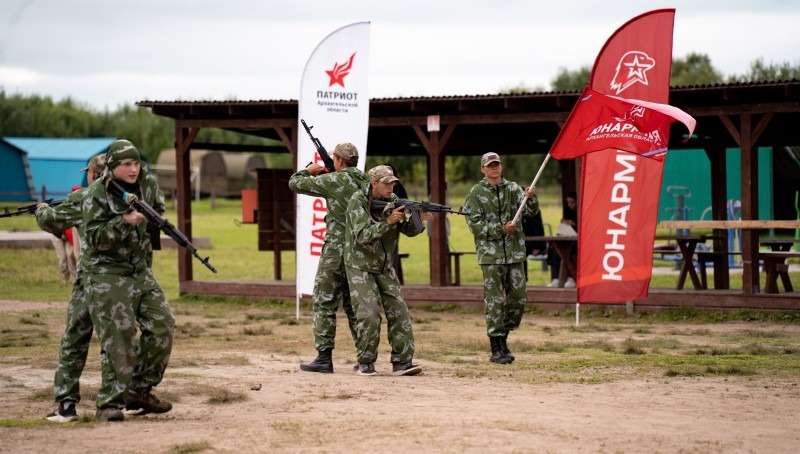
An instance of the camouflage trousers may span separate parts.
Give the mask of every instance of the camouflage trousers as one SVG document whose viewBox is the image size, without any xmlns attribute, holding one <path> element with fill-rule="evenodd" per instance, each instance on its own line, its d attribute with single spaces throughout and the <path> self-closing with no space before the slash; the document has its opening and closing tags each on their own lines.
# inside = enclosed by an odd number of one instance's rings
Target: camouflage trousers
<svg viewBox="0 0 800 454">
<path fill-rule="evenodd" d="M 356 317 L 352 304 L 342 255 L 327 257 L 323 250 L 315 279 L 313 292 L 312 317 L 313 347 L 318 351 L 335 348 L 337 310 L 341 299 L 343 309 L 347 317 L 349 329 L 354 342 L 356 341 Z"/>
<path fill-rule="evenodd" d="M 84 279 L 79 272 L 78 277 L 74 283 L 69 303 L 65 330 L 60 343 L 59 362 L 54 379 L 54 394 L 56 403 L 67 399 L 80 402 L 80 387 L 79 380 L 85 365 L 92 336 L 93 326 L 85 298 L 83 283 Z"/>
<path fill-rule="evenodd" d="M 413 358 L 415 347 L 410 317 L 407 306 L 402 296 L 400 284 L 393 268 L 389 266 L 384 274 L 375 274 L 346 267 L 351 296 L 356 313 L 357 323 L 357 361 L 362 364 L 375 363 L 377 357 L 382 320 L 381 311 L 387 316 L 388 340 L 391 347 L 391 362 L 411 363 Z"/>
<path fill-rule="evenodd" d="M 168 363 L 173 343 L 174 321 L 169 305 L 161 288 L 149 268 L 130 276 L 103 274 L 89 274 L 85 289 L 88 296 L 88 308 L 100 342 L 101 350 L 101 373 L 102 383 L 97 395 L 97 407 L 121 407 L 125 405 L 127 391 L 146 392 L 160 383 Z M 137 343 L 136 338 L 137 322 L 141 332 Z"/>
<path fill-rule="evenodd" d="M 487 335 L 491 337 L 508 335 L 509 332 L 519 327 L 527 300 L 527 288 L 523 262 L 504 265 L 481 265 L 483 275 L 485 311 L 485 317 L 487 329 Z"/>
</svg>

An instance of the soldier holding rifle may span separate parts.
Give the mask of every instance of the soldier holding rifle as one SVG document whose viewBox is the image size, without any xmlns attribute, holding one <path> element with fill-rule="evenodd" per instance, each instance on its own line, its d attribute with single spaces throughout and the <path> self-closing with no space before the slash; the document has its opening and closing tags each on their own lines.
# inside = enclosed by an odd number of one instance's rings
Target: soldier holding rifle
<svg viewBox="0 0 800 454">
<path fill-rule="evenodd" d="M 367 177 L 357 167 L 359 157 L 357 148 L 352 143 L 341 143 L 335 147 L 331 155 L 334 172 L 326 172 L 326 167 L 311 163 L 304 169 L 299 171 L 290 177 L 289 186 L 296 193 L 325 198 L 327 207 L 325 240 L 314 283 L 312 317 L 313 346 L 317 351 L 317 357 L 312 362 L 300 364 L 300 369 L 308 372 L 333 373 L 332 352 L 335 346 L 336 316 L 340 299 L 347 318 L 352 338 L 356 341 L 355 314 L 353 308 L 344 265 L 345 225 L 347 206 L 353 194 L 367 183 Z M 318 153 L 328 155 L 323 147 Z"/>
<path fill-rule="evenodd" d="M 388 339 L 392 347 L 391 358 L 393 375 L 416 375 L 422 371 L 421 367 L 412 363 L 415 347 L 410 318 L 397 275 L 391 263 L 391 256 L 401 232 L 410 237 L 420 234 L 424 229 L 424 224 L 410 222 L 405 213 L 408 207 L 387 205 L 383 211 L 373 211 L 371 201 L 375 199 L 391 202 L 397 202 L 397 196 L 393 194 L 394 183 L 399 180 L 388 166 L 382 165 L 369 170 L 370 183 L 354 194 L 347 208 L 347 219 L 345 260 L 348 282 L 357 316 L 357 351 L 359 367 L 357 374 L 368 376 L 378 375 L 374 366 L 380 341 L 381 309 L 387 317 Z M 432 212 L 424 211 L 418 215 L 422 222 L 433 218 Z"/>
<path fill-rule="evenodd" d="M 172 409 L 172 404 L 158 399 L 150 391 L 161 382 L 169 360 L 173 343 L 174 319 L 164 293 L 150 269 L 151 240 L 145 215 L 129 208 L 131 196 L 148 204 L 163 214 L 164 208 L 163 194 L 154 179 L 141 168 L 139 150 L 128 140 L 117 140 L 110 145 L 106 154 L 107 172 L 89 188 L 82 204 L 82 216 L 86 238 L 80 265 L 86 272 L 85 289 L 89 313 L 101 344 L 102 385 L 98 391 L 96 419 L 106 421 L 122 421 L 126 414 L 164 413 Z M 126 197 L 122 198 L 109 192 L 107 188 L 112 179 L 125 189 Z M 141 331 L 138 346 L 135 342 L 137 321 Z"/>
</svg>

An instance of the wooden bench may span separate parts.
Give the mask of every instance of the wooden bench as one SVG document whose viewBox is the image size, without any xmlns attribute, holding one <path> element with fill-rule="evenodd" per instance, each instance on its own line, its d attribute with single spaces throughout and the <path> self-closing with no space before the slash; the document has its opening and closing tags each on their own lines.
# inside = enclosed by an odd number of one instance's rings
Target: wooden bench
<svg viewBox="0 0 800 454">
<path fill-rule="evenodd" d="M 409 257 L 409 253 L 398 252 L 398 258 L 399 256 L 398 266 L 396 270 L 395 269 L 398 279 L 399 283 L 402 285 L 404 284 L 404 280 L 402 268 L 402 259 L 407 258 Z"/>
<path fill-rule="evenodd" d="M 673 261 L 675 256 L 681 257 L 681 253 L 679 248 L 677 244 L 660 244 L 658 245 L 654 245 L 653 252 L 654 259 L 662 260 L 667 261 Z"/>
<path fill-rule="evenodd" d="M 707 280 L 706 263 L 710 262 L 714 263 L 714 269 L 720 269 L 716 263 L 719 260 L 728 260 L 728 257 L 737 255 L 741 256 L 743 253 L 736 251 L 728 251 L 724 252 L 718 251 L 696 251 L 697 261 L 700 274 L 701 286 L 703 290 L 708 288 Z M 722 279 L 715 274 L 715 288 L 720 289 L 729 289 L 729 276 L 725 275 Z"/>
<path fill-rule="evenodd" d="M 766 275 L 766 280 L 764 292 L 774 294 L 779 293 L 777 281 L 780 276 L 785 292 L 792 292 L 793 288 L 789 276 L 787 259 L 792 258 L 800 258 L 800 252 L 782 251 L 764 251 L 759 253 L 759 259 L 763 261 L 764 268 Z"/>
<path fill-rule="evenodd" d="M 654 245 L 653 252 L 653 259 L 661 261 L 673 262 L 676 270 L 680 269 L 682 258 L 682 253 L 677 244 L 660 244 L 658 245 Z"/>
<path fill-rule="evenodd" d="M 473 255 L 477 253 L 474 251 L 447 251 L 448 258 L 452 258 L 452 262 L 453 266 L 452 280 L 451 282 L 453 286 L 460 286 L 461 281 L 460 274 L 460 257 L 463 255 Z"/>
</svg>

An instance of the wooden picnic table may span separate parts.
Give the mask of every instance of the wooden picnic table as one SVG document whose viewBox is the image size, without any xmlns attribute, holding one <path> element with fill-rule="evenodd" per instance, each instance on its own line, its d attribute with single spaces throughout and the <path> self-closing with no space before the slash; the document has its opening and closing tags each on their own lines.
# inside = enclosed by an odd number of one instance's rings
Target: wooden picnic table
<svg viewBox="0 0 800 454">
<path fill-rule="evenodd" d="M 800 240 L 796 239 L 787 239 L 773 238 L 771 239 L 761 240 L 760 243 L 763 246 L 769 247 L 771 251 L 784 251 L 782 252 L 790 251 L 794 244 L 800 243 Z"/>
<path fill-rule="evenodd" d="M 722 230 L 731 229 L 754 230 L 781 229 L 800 229 L 800 220 L 726 220 L 692 221 L 671 220 L 661 222 L 661 227 L 671 229 L 705 229 Z M 757 234 L 752 240 L 744 242 L 742 249 L 742 291 L 745 296 L 760 292 L 759 283 L 759 262 L 764 260 L 764 254 L 759 252 L 759 244 Z M 727 277 L 729 270 L 727 260 L 714 260 L 715 283 L 718 283 L 718 273 L 723 273 Z M 775 278 L 769 275 L 770 279 L 776 280 L 778 275 L 783 280 L 785 275 L 779 275 L 777 270 L 785 261 L 785 257 L 781 257 L 781 263 L 776 264 Z M 768 282 L 766 291 L 773 292 L 774 288 Z M 788 271 L 785 276 L 788 281 Z M 751 237 L 747 234 L 744 238 Z"/>
<path fill-rule="evenodd" d="M 796 220 L 720 220 L 698 221 L 690 221 L 670 220 L 661 222 L 661 227 L 669 229 L 793 229 L 800 228 L 800 221 Z"/>
<path fill-rule="evenodd" d="M 658 235 L 654 238 L 661 240 L 675 241 L 678 246 L 682 256 L 681 267 L 676 289 L 683 290 L 687 276 L 691 278 L 695 290 L 704 288 L 704 284 L 700 279 L 694 267 L 694 256 L 698 244 L 706 242 L 710 235 L 689 235 L 673 234 L 671 235 Z"/>
</svg>

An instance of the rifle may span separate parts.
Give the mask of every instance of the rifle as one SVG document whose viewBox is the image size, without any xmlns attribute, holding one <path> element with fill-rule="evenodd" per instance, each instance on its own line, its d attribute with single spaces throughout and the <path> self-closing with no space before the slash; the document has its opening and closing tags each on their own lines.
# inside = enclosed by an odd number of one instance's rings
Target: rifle
<svg viewBox="0 0 800 454">
<path fill-rule="evenodd" d="M 334 163 L 332 159 L 329 155 L 327 151 L 320 141 L 312 135 L 311 130 L 314 127 L 309 127 L 303 119 L 300 120 L 302 124 L 312 141 L 316 149 L 319 156 L 322 160 L 328 172 L 332 173 L 336 171 L 334 165 Z"/>
<path fill-rule="evenodd" d="M 217 273 L 217 269 L 209 263 L 209 257 L 203 258 L 199 255 L 196 248 L 185 235 L 154 209 L 150 205 L 143 201 L 138 199 L 135 195 L 128 193 L 114 179 L 109 179 L 108 189 L 111 194 L 118 196 L 126 203 L 128 203 L 131 207 L 145 216 L 149 222 L 174 240 L 179 245 L 187 249 L 202 263 L 212 272 Z"/>
<path fill-rule="evenodd" d="M 372 211 L 384 211 L 387 204 L 393 203 L 396 208 L 401 206 L 404 207 L 406 212 L 410 212 L 412 221 L 416 229 L 421 231 L 424 227 L 420 217 L 420 211 L 435 212 L 443 212 L 467 216 L 470 213 L 463 211 L 463 207 L 456 211 L 452 210 L 450 206 L 443 205 L 431 202 L 421 202 L 404 199 L 399 199 L 394 202 L 390 202 L 383 200 L 377 200 L 373 199 L 370 207 Z"/>
<path fill-rule="evenodd" d="M 37 205 L 41 203 L 45 203 L 51 206 L 56 206 L 62 204 L 64 201 L 64 199 L 60 200 L 47 199 L 40 202 L 36 202 L 31 204 L 18 207 L 15 211 L 10 211 L 7 206 L 4 208 L 4 212 L 0 214 L 0 218 L 16 216 L 24 214 L 29 214 L 33 215 L 36 213 Z"/>
</svg>

